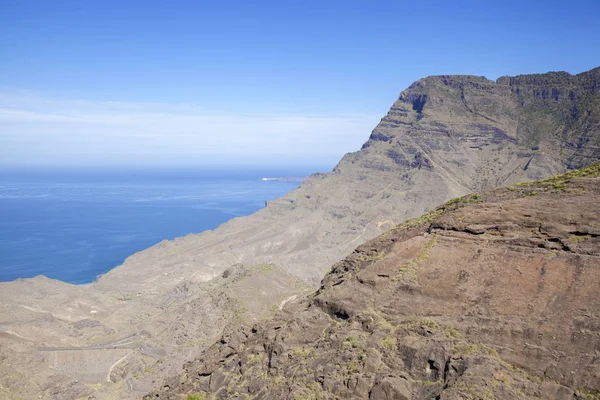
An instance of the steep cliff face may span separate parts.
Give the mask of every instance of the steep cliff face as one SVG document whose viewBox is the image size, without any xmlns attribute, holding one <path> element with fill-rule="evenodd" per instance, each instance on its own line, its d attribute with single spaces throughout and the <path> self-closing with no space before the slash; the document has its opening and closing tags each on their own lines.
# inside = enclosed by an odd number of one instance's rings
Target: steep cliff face
<svg viewBox="0 0 600 400">
<path fill-rule="evenodd" d="M 389 112 L 375 129 L 361 152 L 346 157 L 343 161 L 386 171 L 396 169 L 395 164 L 406 169 L 423 168 L 433 171 L 447 179 L 451 190 L 476 191 L 524 179 L 534 179 L 547 176 L 549 172 L 582 167 L 598 159 L 600 144 L 600 68 L 574 76 L 565 73 L 553 73 L 500 78 L 497 82 L 474 76 L 443 76 L 426 78 L 415 83 L 402 93 Z"/>
<path fill-rule="evenodd" d="M 600 103 L 597 98 L 600 91 L 600 67 L 574 76 L 564 73 L 556 73 L 520 76 L 512 78 L 505 77 L 498 80 L 499 83 L 508 84 L 523 110 L 521 117 L 522 122 L 521 133 L 522 140 L 527 141 L 535 146 L 539 144 L 550 146 L 554 142 L 554 148 L 567 162 L 568 168 L 579 168 L 593 161 L 597 156 L 600 140 L 598 133 L 600 129 Z"/>
<path fill-rule="evenodd" d="M 217 338 L 223 327 L 239 318 L 239 302 L 254 293 L 239 292 L 220 277 L 232 264 L 245 271 L 272 264 L 273 271 L 251 281 L 259 299 L 245 314 L 248 319 L 257 318 L 305 289 L 298 279 L 316 287 L 330 267 L 362 243 L 454 197 L 502 185 L 542 178 L 585 164 L 600 157 L 599 68 L 576 76 L 558 73 L 502 78 L 496 82 L 474 76 L 441 76 L 422 79 L 403 92 L 360 150 L 346 155 L 331 173 L 312 175 L 300 187 L 251 216 L 234 219 L 215 230 L 163 242 L 134 255 L 90 286 L 78 287 L 40 278 L 0 284 L 0 390 L 24 386 L 35 389 L 22 395 L 63 393 L 65 398 L 96 390 L 96 397 L 138 398 Z M 83 385 L 68 365 L 64 371 L 49 367 L 38 348 L 59 348 L 109 346 L 125 342 L 132 353 L 108 371 L 98 390 Z M 76 373 L 82 375 L 97 368 L 90 364 Z M 33 376 L 26 371 L 41 371 Z"/>
<path fill-rule="evenodd" d="M 290 305 L 272 320 L 252 326 L 229 330 L 218 342 L 185 367 L 183 374 L 167 381 L 160 390 L 145 399 L 178 399 L 189 392 L 216 399 L 517 399 L 596 399 L 600 394 L 600 299 L 597 295 L 600 283 L 600 162 L 590 167 L 536 183 L 522 184 L 453 200 L 416 219 L 411 220 L 357 248 L 350 256 L 335 265 L 314 295 Z"/>
</svg>

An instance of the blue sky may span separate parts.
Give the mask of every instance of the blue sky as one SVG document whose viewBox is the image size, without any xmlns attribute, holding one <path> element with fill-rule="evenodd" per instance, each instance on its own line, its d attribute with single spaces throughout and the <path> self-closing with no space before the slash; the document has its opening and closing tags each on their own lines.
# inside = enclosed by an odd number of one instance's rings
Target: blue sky
<svg viewBox="0 0 600 400">
<path fill-rule="evenodd" d="M 473 74 L 495 79 L 500 76 L 560 70 L 576 73 L 600 66 L 600 3 L 596 1 L 351 1 L 69 1 L 0 0 L 0 164 L 71 164 L 198 165 L 223 164 L 315 164 L 332 167 L 345 152 L 357 150 L 400 92 L 420 77 L 441 74 Z"/>
</svg>

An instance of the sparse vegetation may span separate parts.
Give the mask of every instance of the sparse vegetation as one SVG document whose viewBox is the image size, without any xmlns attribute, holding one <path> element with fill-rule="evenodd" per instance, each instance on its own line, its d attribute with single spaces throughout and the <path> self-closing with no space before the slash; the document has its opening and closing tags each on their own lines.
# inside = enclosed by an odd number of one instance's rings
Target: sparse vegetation
<svg viewBox="0 0 600 400">
<path fill-rule="evenodd" d="M 447 208 L 456 209 L 468 204 L 475 204 L 483 202 L 483 195 L 479 193 L 474 193 L 452 199 L 445 203 L 442 207 Z"/>
<path fill-rule="evenodd" d="M 596 390 L 591 390 L 583 389 L 579 391 L 578 392 L 579 397 L 583 400 L 600 400 L 600 391 Z"/>
<path fill-rule="evenodd" d="M 454 347 L 454 353 L 459 356 L 468 356 L 479 355 L 490 356 L 496 358 L 500 357 L 499 356 L 496 350 L 492 347 L 488 345 L 480 343 L 474 344 L 461 343 L 457 343 Z"/>
<path fill-rule="evenodd" d="M 519 183 L 505 188 L 506 190 L 513 191 L 527 191 L 526 196 L 531 196 L 539 194 L 541 192 L 561 192 L 568 191 L 567 185 L 572 179 L 579 178 L 587 178 L 600 176 L 600 162 L 596 162 L 586 167 L 550 177 L 539 181 L 527 182 Z"/>
<path fill-rule="evenodd" d="M 576 243 L 586 241 L 591 239 L 593 237 L 589 234 L 585 235 L 572 235 L 569 237 L 569 241 L 572 243 Z"/>
<path fill-rule="evenodd" d="M 304 348 L 300 347 L 294 347 L 290 352 L 290 353 L 295 359 L 302 360 L 307 360 L 315 357 L 316 356 L 315 351 L 315 349 L 311 347 Z"/>
<path fill-rule="evenodd" d="M 353 336 L 349 336 L 343 341 L 342 346 L 344 348 L 356 348 L 360 347 L 360 342 L 359 344 L 358 339 Z"/>
<path fill-rule="evenodd" d="M 357 257 L 356 260 L 361 262 L 365 262 L 371 264 L 381 260 L 385 258 L 385 253 L 383 252 L 375 252 L 375 253 L 367 255 L 364 254 Z"/>
<path fill-rule="evenodd" d="M 257 364 L 261 362 L 264 358 L 264 354 L 250 354 L 247 359 L 247 363 L 250 364 Z"/>
<path fill-rule="evenodd" d="M 325 398 L 322 387 L 314 382 L 311 382 L 299 391 L 301 392 L 294 395 L 294 400 L 321 400 Z"/>
<path fill-rule="evenodd" d="M 383 348 L 387 349 L 391 351 L 395 350 L 397 344 L 397 340 L 395 336 L 385 336 L 380 340 L 379 345 Z"/>
<path fill-rule="evenodd" d="M 431 250 L 437 243 L 437 234 L 434 234 L 427 244 L 421 250 L 418 255 L 414 259 L 409 262 L 404 264 L 400 269 L 399 272 L 392 280 L 398 280 L 403 279 L 411 283 L 416 284 L 418 281 L 417 266 L 428 259 Z"/>
<path fill-rule="evenodd" d="M 462 335 L 456 329 L 438 324 L 437 322 L 429 318 L 417 318 L 410 320 L 404 321 L 397 327 L 411 330 L 415 330 L 421 328 L 425 328 L 430 330 L 436 333 L 440 333 L 447 337 L 447 338 L 458 339 L 462 338 Z"/>
<path fill-rule="evenodd" d="M 445 210 L 442 208 L 438 208 L 438 209 L 427 212 L 419 217 L 411 219 L 401 224 L 394 229 L 394 231 L 404 231 L 424 226 L 431 223 L 437 218 L 442 215 L 443 215 Z"/>
<path fill-rule="evenodd" d="M 182 398 L 185 400 L 206 400 L 208 399 L 207 394 L 203 392 L 204 393 L 191 393 L 187 395 L 187 397 Z"/>
</svg>

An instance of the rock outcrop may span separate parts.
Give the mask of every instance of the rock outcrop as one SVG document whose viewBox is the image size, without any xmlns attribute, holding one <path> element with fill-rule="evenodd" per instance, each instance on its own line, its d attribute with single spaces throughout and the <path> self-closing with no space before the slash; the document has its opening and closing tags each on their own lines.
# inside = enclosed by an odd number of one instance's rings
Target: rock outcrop
<svg viewBox="0 0 600 400">
<path fill-rule="evenodd" d="M 600 248 L 600 162 L 584 169 L 538 182 L 517 185 L 453 200 L 416 219 L 410 220 L 357 248 L 352 254 L 332 268 L 315 294 L 288 306 L 272 320 L 227 331 L 219 341 L 185 367 L 184 373 L 165 382 L 162 389 L 144 399 L 180 399 L 187 394 L 199 394 L 200 398 L 225 399 L 596 399 L 600 394 Z"/>
</svg>

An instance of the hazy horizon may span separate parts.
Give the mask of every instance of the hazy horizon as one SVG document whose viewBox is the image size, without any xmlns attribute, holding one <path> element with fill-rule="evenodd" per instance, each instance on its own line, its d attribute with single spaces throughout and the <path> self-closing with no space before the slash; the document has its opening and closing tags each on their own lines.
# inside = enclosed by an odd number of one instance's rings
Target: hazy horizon
<svg viewBox="0 0 600 400">
<path fill-rule="evenodd" d="M 47 173 L 62 172 L 72 174 L 101 173 L 99 174 L 142 173 L 196 173 L 222 172 L 232 176 L 237 176 L 256 172 L 275 173 L 280 172 L 287 176 L 308 176 L 306 174 L 331 172 L 338 162 L 327 164 L 322 163 L 292 164 L 253 164 L 249 163 L 241 164 L 218 163 L 210 164 L 138 164 L 83 164 L 36 163 L 20 164 L 0 163 L 0 173 L 5 173 L 13 171 L 28 172 L 43 172 Z"/>
</svg>

